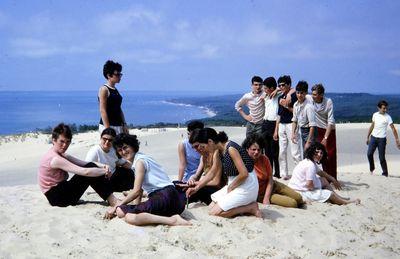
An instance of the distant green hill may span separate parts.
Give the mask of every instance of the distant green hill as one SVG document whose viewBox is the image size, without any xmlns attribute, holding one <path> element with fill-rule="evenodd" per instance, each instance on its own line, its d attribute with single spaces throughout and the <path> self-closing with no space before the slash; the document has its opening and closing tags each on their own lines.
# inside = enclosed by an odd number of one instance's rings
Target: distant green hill
<svg viewBox="0 0 400 259">
<path fill-rule="evenodd" d="M 377 111 L 376 105 L 378 101 L 384 99 L 389 103 L 389 112 L 395 123 L 400 123 L 400 95 L 375 95 L 364 93 L 327 93 L 326 96 L 332 99 L 334 104 L 334 115 L 337 122 L 370 122 L 373 113 Z M 169 100 L 169 101 L 179 103 L 184 103 L 199 106 L 207 107 L 217 113 L 215 117 L 203 119 L 206 123 L 213 125 L 243 125 L 245 122 L 234 108 L 234 104 L 241 96 L 239 93 L 234 95 L 202 97 L 178 98 Z"/>
</svg>

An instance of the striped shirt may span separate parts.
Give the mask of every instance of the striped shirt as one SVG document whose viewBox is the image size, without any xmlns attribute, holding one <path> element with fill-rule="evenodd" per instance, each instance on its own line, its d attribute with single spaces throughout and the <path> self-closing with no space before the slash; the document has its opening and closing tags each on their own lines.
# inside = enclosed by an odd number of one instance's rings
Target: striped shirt
<svg viewBox="0 0 400 259">
<path fill-rule="evenodd" d="M 265 109 L 264 102 L 264 97 L 265 93 L 262 92 L 258 94 L 254 94 L 253 92 L 249 92 L 249 93 L 244 94 L 241 99 L 238 100 L 235 104 L 235 109 L 238 111 L 242 110 L 242 106 L 246 104 L 249 109 L 249 112 L 252 118 L 253 118 L 251 122 L 255 124 L 258 124 L 263 122 L 264 113 Z"/>
</svg>

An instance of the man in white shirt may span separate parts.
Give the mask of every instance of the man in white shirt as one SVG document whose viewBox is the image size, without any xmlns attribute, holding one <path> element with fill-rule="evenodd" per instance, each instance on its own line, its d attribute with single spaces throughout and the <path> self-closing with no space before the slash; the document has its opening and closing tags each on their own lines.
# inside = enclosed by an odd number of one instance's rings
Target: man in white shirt
<svg viewBox="0 0 400 259">
<path fill-rule="evenodd" d="M 133 172 L 131 169 L 131 164 L 126 160 L 122 158 L 118 158 L 115 150 L 112 145 L 113 140 L 116 136 L 116 131 L 111 128 L 107 128 L 102 131 L 100 139 L 100 144 L 92 147 L 88 152 L 86 156 L 85 161 L 90 162 L 99 162 L 108 165 L 110 170 L 112 174 L 109 179 L 114 192 L 120 192 L 128 190 L 133 188 L 134 181 L 135 177 Z"/>
<path fill-rule="evenodd" d="M 264 147 L 265 153 L 269 160 L 271 165 L 271 167 L 274 171 L 274 177 L 280 178 L 279 157 L 279 142 L 273 139 L 278 113 L 278 109 L 279 105 L 278 100 L 280 94 L 277 90 L 277 83 L 274 77 L 268 77 L 263 81 L 265 96 L 264 101 L 265 107 L 264 120 L 262 126 L 262 133 L 264 141 Z"/>
<path fill-rule="evenodd" d="M 262 126 L 265 107 L 264 106 L 264 94 L 262 90 L 263 81 L 261 77 L 257 76 L 253 76 L 252 81 L 251 79 L 252 85 L 252 91 L 243 95 L 235 104 L 235 108 L 243 118 L 247 121 L 246 128 L 246 137 L 252 134 L 262 134 Z M 246 114 L 243 110 L 243 105 L 247 106 L 249 110 L 249 114 Z"/>
<path fill-rule="evenodd" d="M 385 157 L 385 152 L 387 140 L 386 138 L 387 134 L 387 127 L 390 126 L 393 132 L 396 142 L 397 147 L 400 149 L 400 143 L 397 131 L 393 123 L 391 116 L 387 112 L 388 103 L 384 99 L 377 103 L 378 111 L 379 112 L 375 112 L 372 117 L 372 122 L 367 135 L 367 140 L 368 150 L 367 154 L 371 175 L 375 169 L 374 160 L 373 156 L 377 147 L 379 154 L 379 158 L 382 170 L 382 175 L 387 177 L 388 175 L 387 163 Z"/>
<path fill-rule="evenodd" d="M 292 130 L 292 141 L 296 143 L 298 142 L 298 136 L 302 137 L 300 143 L 303 151 L 302 156 L 304 159 L 304 151 L 315 141 L 316 133 L 316 128 L 315 113 L 313 105 L 305 98 L 308 92 L 308 83 L 305 81 L 299 81 L 296 87 L 296 91 L 297 101 L 293 107 Z"/>
</svg>

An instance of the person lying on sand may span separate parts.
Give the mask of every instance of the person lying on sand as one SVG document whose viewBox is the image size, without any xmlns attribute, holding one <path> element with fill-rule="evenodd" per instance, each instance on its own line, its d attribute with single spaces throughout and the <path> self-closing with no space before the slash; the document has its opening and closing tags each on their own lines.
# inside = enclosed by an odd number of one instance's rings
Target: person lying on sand
<svg viewBox="0 0 400 259">
<path fill-rule="evenodd" d="M 121 133 L 114 139 L 114 146 L 120 156 L 132 163 L 132 168 L 135 173 L 135 180 L 133 189 L 128 194 L 125 198 L 107 211 L 105 217 L 110 219 L 117 215 L 119 218 L 123 218 L 129 224 L 141 226 L 141 225 L 160 224 L 175 226 L 176 225 L 191 225 L 191 223 L 183 218 L 179 215 L 184 211 L 186 202 L 185 192 L 177 190 L 170 180 L 166 173 L 159 164 L 150 157 L 144 154 L 139 152 L 139 142 L 136 135 L 132 135 Z M 142 189 L 148 193 L 148 200 L 142 203 Z M 128 204 L 133 201 L 132 205 Z"/>
<path fill-rule="evenodd" d="M 288 186 L 299 192 L 302 196 L 304 201 L 313 201 L 324 202 L 328 201 L 334 204 L 343 205 L 351 203 L 360 204 L 360 199 L 345 199 L 340 196 L 332 190 L 324 189 L 321 180 L 317 175 L 323 172 L 318 166 L 321 160 L 325 158 L 327 153 L 325 148 L 320 142 L 316 142 L 311 144 L 309 148 L 305 152 L 305 159 L 303 160 L 294 168 L 292 177 L 289 182 Z"/>
<path fill-rule="evenodd" d="M 72 138 L 72 134 L 70 126 L 61 123 L 52 130 L 52 139 L 53 147 L 41 158 L 38 174 L 38 180 L 40 188 L 52 206 L 65 207 L 71 205 L 76 205 L 86 189 L 90 186 L 96 191 L 103 200 L 107 200 L 111 206 L 116 205 L 117 199 L 114 195 L 108 178 L 111 174 L 108 165 L 97 163 L 88 163 L 65 153 L 70 145 Z M 68 181 L 68 172 L 75 175 Z"/>
</svg>

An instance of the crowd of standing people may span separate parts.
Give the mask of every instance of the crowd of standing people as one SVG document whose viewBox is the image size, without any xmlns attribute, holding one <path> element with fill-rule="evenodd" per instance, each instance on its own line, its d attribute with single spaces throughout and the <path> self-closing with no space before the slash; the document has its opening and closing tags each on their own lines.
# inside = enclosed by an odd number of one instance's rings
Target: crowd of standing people
<svg viewBox="0 0 400 259">
<path fill-rule="evenodd" d="M 294 89 L 290 76 L 285 75 L 278 78 L 268 77 L 264 80 L 257 75 L 251 79 L 251 91 L 243 95 L 235 104 L 235 108 L 246 121 L 246 137 L 241 145 L 229 139 L 225 132 L 218 132 L 197 120 L 189 122 L 187 128 L 188 137 L 178 144 L 179 167 L 177 181 L 172 181 L 159 163 L 149 156 L 140 152 L 140 143 L 136 135 L 130 135 L 121 106 L 122 97 L 116 87 L 122 76 L 122 65 L 108 60 L 103 67 L 103 74 L 107 82 L 100 87 L 98 95 L 100 118 L 99 126 L 100 143 L 92 147 L 83 161 L 66 153 L 72 139 L 71 129 L 61 122 L 52 132 L 52 147 L 41 159 L 38 174 L 38 181 L 42 191 L 52 206 L 64 206 L 76 205 L 87 188 L 91 186 L 100 197 L 110 205 L 105 217 L 110 219 L 117 216 L 134 225 L 164 224 L 169 225 L 191 225 L 190 221 L 180 216 L 189 203 L 200 202 L 209 206 L 209 214 L 229 218 L 244 214 L 262 217 L 258 203 L 271 204 L 292 208 L 302 208 L 308 201 L 329 202 L 341 205 L 352 203 L 360 204 L 360 200 L 341 196 L 333 190 L 343 188 L 337 179 L 336 137 L 333 104 L 331 99 L 324 96 L 326 90 L 322 84 L 313 85 L 309 95 L 307 82 L 299 81 Z M 377 147 L 384 176 L 388 175 L 385 157 L 386 137 L 386 127 L 391 126 L 399 149 L 400 142 L 391 117 L 386 113 L 388 105 L 384 100 L 378 104 L 378 112 L 374 115 L 367 139 L 370 170 L 374 171 L 373 153 Z M 288 164 L 288 148 L 295 166 L 291 174 Z M 112 192 L 123 192 L 124 198 L 118 199 Z M 278 180 L 289 180 L 287 185 Z M 74 174 L 70 180 L 68 173 Z M 249 112 L 245 112 L 246 105 Z"/>
</svg>

